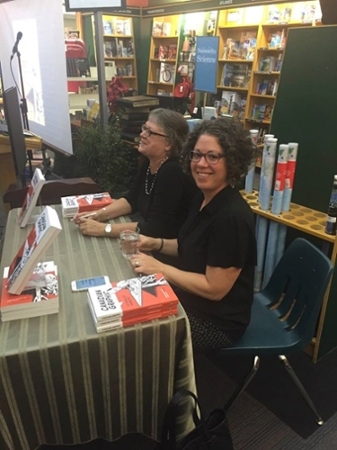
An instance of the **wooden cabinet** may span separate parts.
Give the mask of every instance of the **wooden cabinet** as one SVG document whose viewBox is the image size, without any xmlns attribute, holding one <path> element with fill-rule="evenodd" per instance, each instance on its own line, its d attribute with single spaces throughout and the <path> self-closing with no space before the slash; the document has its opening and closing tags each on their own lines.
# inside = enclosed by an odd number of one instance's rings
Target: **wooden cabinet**
<svg viewBox="0 0 337 450">
<path fill-rule="evenodd" d="M 149 63 L 147 89 L 147 94 L 154 95 L 158 95 L 173 96 L 177 67 L 179 43 L 180 17 L 179 14 L 174 16 L 160 17 L 153 19 Z"/>
</svg>

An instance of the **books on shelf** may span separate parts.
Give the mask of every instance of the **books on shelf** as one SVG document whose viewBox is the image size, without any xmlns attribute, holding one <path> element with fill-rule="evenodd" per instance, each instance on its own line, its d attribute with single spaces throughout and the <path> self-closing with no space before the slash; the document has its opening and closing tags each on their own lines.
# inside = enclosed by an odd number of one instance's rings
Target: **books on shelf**
<svg viewBox="0 0 337 450">
<path fill-rule="evenodd" d="M 248 64 L 244 64 L 224 63 L 221 79 L 221 85 L 223 86 L 244 88 L 248 88 L 251 76 L 251 69 Z"/>
<path fill-rule="evenodd" d="M 61 197 L 62 210 L 62 214 L 64 218 L 72 218 L 76 213 L 87 212 L 91 212 L 96 211 L 111 204 L 113 200 L 108 192 L 103 192 L 101 193 L 90 194 L 71 196 Z"/>
<path fill-rule="evenodd" d="M 58 287 L 58 279 L 57 266 L 51 261 L 37 264 L 30 280 L 20 294 L 10 294 L 6 287 L 8 280 L 9 267 L 4 268 L 3 278 L 0 307 L 1 313 L 1 320 L 5 321 L 35 317 L 43 315 L 57 313 L 59 310 Z"/>
<path fill-rule="evenodd" d="M 114 29 L 112 21 L 108 20 L 104 20 L 106 21 L 103 21 L 103 26 L 104 34 L 110 34 L 110 35 L 114 34 Z"/>
<path fill-rule="evenodd" d="M 175 64 L 167 64 L 162 62 L 161 64 L 160 62 L 160 67 L 159 82 L 164 83 L 169 83 L 174 84 L 175 80 Z"/>
<path fill-rule="evenodd" d="M 253 60 L 255 52 L 256 46 L 256 41 L 257 33 L 254 31 L 246 31 L 241 33 L 240 39 L 238 40 L 230 38 L 227 38 L 224 46 L 224 50 L 222 58 L 228 60 L 226 59 L 239 60 Z"/>
<path fill-rule="evenodd" d="M 71 58 L 67 57 L 66 60 L 67 77 L 90 77 L 90 70 L 89 59 L 87 58 Z"/>
<path fill-rule="evenodd" d="M 37 219 L 32 229 L 29 233 L 13 260 L 9 267 L 7 283 L 6 287 L 8 292 L 12 294 L 20 294 L 25 287 L 33 272 L 35 267 L 39 263 L 41 258 L 61 230 L 62 229 L 57 212 L 49 206 L 46 206 Z"/>
<path fill-rule="evenodd" d="M 159 106 L 159 98 L 143 95 L 136 95 L 138 96 L 121 97 L 117 98 L 117 102 L 119 106 L 127 108 L 137 108 L 151 106 Z"/>
<path fill-rule="evenodd" d="M 40 169 L 36 167 L 24 201 L 22 206 L 19 212 L 18 218 L 18 222 L 21 228 L 25 227 L 29 221 L 31 217 L 32 212 L 37 203 L 38 198 L 43 185 L 45 182 L 45 178 Z"/>
<path fill-rule="evenodd" d="M 262 80 L 257 82 L 256 89 L 256 93 L 260 95 L 270 95 L 275 96 L 277 92 L 278 84 L 278 80 L 272 80 L 264 79 Z"/>
<path fill-rule="evenodd" d="M 238 117 L 239 119 L 243 119 L 245 110 L 246 102 L 246 96 L 243 96 L 236 92 L 232 91 L 222 91 L 222 94 L 220 102 L 220 106 L 219 115 L 231 115 L 234 117 Z"/>
<path fill-rule="evenodd" d="M 262 104 L 258 103 L 253 105 L 251 116 L 251 119 L 259 121 L 262 121 L 266 120 L 270 121 L 271 119 L 272 111 L 273 109 L 271 105 L 267 104 Z"/>
<path fill-rule="evenodd" d="M 146 276 L 141 276 L 111 283 L 111 287 L 103 286 L 88 289 L 88 302 L 97 332 L 100 332 L 144 322 L 177 314 L 178 303 L 178 299 L 172 288 L 160 273 Z"/>
</svg>

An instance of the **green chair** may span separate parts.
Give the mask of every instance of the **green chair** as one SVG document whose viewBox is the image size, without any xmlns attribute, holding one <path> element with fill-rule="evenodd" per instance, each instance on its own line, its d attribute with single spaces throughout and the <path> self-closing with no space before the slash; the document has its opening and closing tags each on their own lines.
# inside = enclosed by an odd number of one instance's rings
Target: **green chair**
<svg viewBox="0 0 337 450">
<path fill-rule="evenodd" d="M 246 388 L 258 371 L 261 355 L 277 355 L 284 365 L 295 384 L 308 405 L 315 415 L 318 424 L 322 425 L 323 421 L 303 385 L 295 373 L 286 356 L 304 349 L 311 341 L 313 337 L 324 295 L 332 274 L 333 266 L 328 257 L 308 241 L 300 238 L 294 240 L 285 252 L 275 269 L 268 283 L 264 289 L 255 295 L 252 309 L 251 322 L 242 338 L 230 347 L 218 350 L 217 354 L 225 355 L 236 354 L 251 354 L 255 356 L 251 371 L 229 399 L 225 407 L 227 411 L 238 397 Z"/>
</svg>

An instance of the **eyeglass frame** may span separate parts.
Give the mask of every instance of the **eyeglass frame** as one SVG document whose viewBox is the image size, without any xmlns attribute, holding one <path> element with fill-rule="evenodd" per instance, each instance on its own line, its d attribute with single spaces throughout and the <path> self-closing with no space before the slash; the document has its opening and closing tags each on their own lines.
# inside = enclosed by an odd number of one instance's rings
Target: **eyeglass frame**
<svg viewBox="0 0 337 450">
<path fill-rule="evenodd" d="M 203 157 L 207 163 L 211 165 L 217 165 L 220 159 L 225 157 L 225 155 L 224 154 L 220 154 L 211 151 L 204 153 L 198 151 L 192 150 L 189 153 L 189 158 L 191 162 L 199 163 Z M 209 155 L 211 155 L 216 156 L 217 160 L 212 162 L 208 160 Z M 199 158 L 198 160 L 194 160 L 193 157 L 197 155 Z"/>
<path fill-rule="evenodd" d="M 142 132 L 146 132 L 147 136 L 148 137 L 152 136 L 151 135 L 164 137 L 167 138 L 168 138 L 168 136 L 160 133 L 156 132 L 153 131 L 144 124 L 141 127 Z"/>
</svg>

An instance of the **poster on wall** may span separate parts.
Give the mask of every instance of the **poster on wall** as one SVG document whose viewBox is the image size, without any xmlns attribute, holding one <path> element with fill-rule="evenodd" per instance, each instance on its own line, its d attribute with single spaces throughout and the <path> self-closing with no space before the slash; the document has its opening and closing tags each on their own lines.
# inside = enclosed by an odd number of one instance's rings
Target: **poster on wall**
<svg viewBox="0 0 337 450">
<path fill-rule="evenodd" d="M 214 93 L 218 90 L 216 89 L 217 71 L 218 49 L 219 45 L 219 37 L 215 36 L 209 36 L 205 37 L 197 37 L 195 63 L 195 81 L 194 86 L 196 91 L 200 91 L 210 93 Z"/>
</svg>

